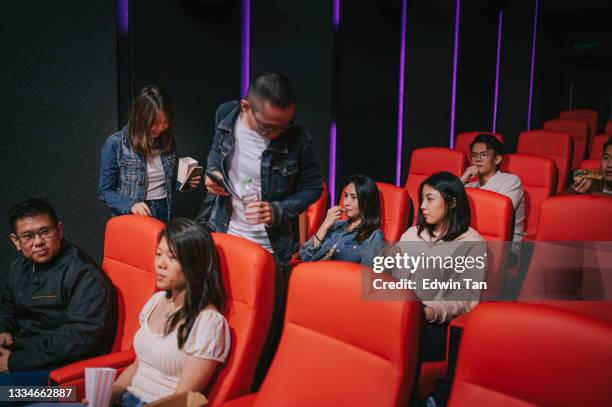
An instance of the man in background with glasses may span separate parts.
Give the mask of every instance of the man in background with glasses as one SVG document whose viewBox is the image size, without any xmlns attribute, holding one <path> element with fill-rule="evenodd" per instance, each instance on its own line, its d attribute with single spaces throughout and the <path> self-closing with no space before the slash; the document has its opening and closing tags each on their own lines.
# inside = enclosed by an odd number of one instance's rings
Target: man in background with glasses
<svg viewBox="0 0 612 407">
<path fill-rule="evenodd" d="M 11 240 L 21 255 L 10 267 L 7 285 L 0 303 L 0 374 L 0 386 L 21 385 L 47 385 L 49 371 L 66 364 L 108 352 L 114 339 L 116 326 L 116 296 L 111 282 L 98 265 L 85 253 L 63 238 L 63 226 L 50 204 L 41 199 L 30 198 L 13 206 L 8 213 Z"/>
<path fill-rule="evenodd" d="M 502 153 L 503 149 L 502 143 L 495 137 L 489 134 L 480 134 L 475 137 L 470 146 L 471 153 L 470 158 L 471 166 L 467 168 L 461 178 L 466 188 L 479 188 L 495 192 L 506 196 L 511 199 L 515 213 L 515 222 L 513 242 L 521 242 L 525 234 L 524 230 L 525 214 L 525 205 L 524 192 L 520 178 L 516 175 L 499 171 L 499 167 L 503 159 Z M 477 180 L 471 180 L 477 176 Z"/>
</svg>

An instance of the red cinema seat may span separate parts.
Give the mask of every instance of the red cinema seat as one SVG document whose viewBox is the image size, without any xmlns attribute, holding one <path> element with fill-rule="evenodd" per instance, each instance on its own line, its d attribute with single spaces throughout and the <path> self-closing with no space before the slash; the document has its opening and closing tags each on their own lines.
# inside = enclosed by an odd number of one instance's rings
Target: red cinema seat
<svg viewBox="0 0 612 407">
<path fill-rule="evenodd" d="M 467 132 L 459 133 L 457 136 L 454 147 L 454 150 L 459 151 L 465 153 L 468 158 L 471 152 L 470 145 L 475 137 L 480 134 L 487 134 L 492 135 L 497 138 L 497 140 L 504 144 L 504 138 L 501 134 L 482 131 L 473 131 L 471 132 Z"/>
<path fill-rule="evenodd" d="M 409 171 L 405 187 L 412 200 L 413 214 L 413 219 L 412 224 L 416 224 L 416 216 L 419 206 L 420 197 L 418 195 L 419 187 L 423 181 L 431 175 L 443 171 L 447 171 L 459 177 L 463 174 L 467 165 L 467 160 L 465 154 L 461 152 L 442 147 L 429 147 L 413 150 L 411 157 Z"/>
<path fill-rule="evenodd" d="M 557 181 L 558 177 L 555 163 L 553 159 L 523 154 L 508 154 L 503 157 L 501 168 L 502 171 L 516 175 L 520 178 L 524 190 L 525 210 L 525 228 L 526 236 L 530 236 L 534 235 L 537 227 L 540 206 L 545 199 L 555 194 Z"/>
<path fill-rule="evenodd" d="M 572 137 L 573 147 L 573 155 L 571 168 L 577 168 L 585 157 L 589 139 L 589 128 L 586 122 L 574 120 L 558 119 L 546 121 L 544 124 L 543 129 L 568 133 Z"/>
<path fill-rule="evenodd" d="M 321 225 L 325 217 L 326 213 L 327 205 L 329 194 L 328 189 L 325 183 L 323 183 L 323 189 L 321 195 L 318 200 L 309 206 L 305 212 L 307 221 L 307 232 L 305 238 L 307 240 L 315 233 Z"/>
<path fill-rule="evenodd" d="M 132 363 L 134 356 L 132 349 L 133 337 L 139 327 L 139 312 L 156 290 L 154 262 L 159 235 L 164 227 L 163 223 L 151 217 L 132 215 L 125 215 L 110 219 L 106 226 L 102 267 L 116 288 L 118 300 L 118 317 L 116 337 L 111 354 L 105 355 L 74 363 L 55 370 L 50 373 L 50 380 L 61 387 L 76 386 L 77 401 L 84 397 L 84 367 L 113 367 L 121 369 Z"/>
<path fill-rule="evenodd" d="M 581 164 L 579 168 L 582 169 L 586 169 L 595 170 L 599 171 L 601 168 L 601 158 L 593 158 L 595 159 L 590 159 L 584 160 Z"/>
<path fill-rule="evenodd" d="M 519 297 L 519 301 L 527 301 L 576 311 L 600 318 L 612 320 L 612 302 L 609 296 L 610 282 L 609 275 L 609 266 L 612 262 L 612 197 L 600 195 L 566 195 L 548 198 L 541 206 L 538 226 L 533 251 Z"/>
<path fill-rule="evenodd" d="M 410 198 L 405 188 L 399 187 L 388 183 L 376 182 L 376 185 L 379 191 L 379 196 L 381 208 L 381 229 L 387 242 L 397 242 L 408 227 L 409 215 L 412 211 Z M 343 207 L 343 198 L 346 190 L 346 186 L 342 191 L 338 205 Z"/>
<path fill-rule="evenodd" d="M 376 184 L 379 190 L 381 209 L 381 228 L 387 242 L 397 242 L 408 227 L 409 215 L 412 211 L 412 202 L 406 189 L 387 183 L 377 182 Z"/>
<path fill-rule="evenodd" d="M 535 239 L 539 241 L 612 241 L 612 197 L 599 195 L 567 195 L 548 198 L 541 206 L 538 227 Z"/>
<path fill-rule="evenodd" d="M 256 366 L 269 329 L 273 309 L 275 264 L 272 255 L 260 246 L 243 238 L 214 232 L 212 235 L 219 258 L 220 266 L 229 301 L 226 315 L 231 331 L 231 346 L 228 359 L 212 382 L 207 395 L 210 404 L 215 405 L 248 394 L 251 388 Z"/>
<path fill-rule="evenodd" d="M 517 153 L 534 155 L 553 159 L 557 167 L 558 175 L 557 188 L 557 192 L 561 192 L 566 190 L 573 154 L 573 146 L 570 134 L 560 132 L 545 130 L 532 130 L 520 133 L 518 142 Z"/>
<path fill-rule="evenodd" d="M 594 159 L 596 158 L 600 159 L 603 155 L 603 147 L 605 144 L 612 136 L 608 134 L 601 134 L 596 136 L 595 136 L 592 144 L 589 156 L 590 159 Z"/>
<path fill-rule="evenodd" d="M 237 406 L 290 406 L 294 407 L 329 406 L 355 406 L 402 407 L 408 404 L 416 367 L 421 313 L 421 305 L 411 293 L 401 293 L 403 300 L 386 301 L 382 300 L 366 301 L 362 300 L 362 266 L 351 263 L 325 261 L 300 264 L 293 270 L 289 284 L 287 305 L 283 331 L 277 353 L 258 393 L 223 404 L 224 407 Z"/>
<path fill-rule="evenodd" d="M 448 407 L 477 406 L 555 406 L 560 407 L 612 405 L 612 393 L 609 388 L 612 381 L 612 324 L 577 314 L 552 308 L 523 304 L 492 303 L 479 305 L 472 313 L 463 335 L 456 374 Z"/>
<path fill-rule="evenodd" d="M 589 127 L 589 148 L 594 137 L 598 132 L 598 113 L 596 110 L 586 109 L 573 109 L 571 110 L 565 110 L 560 113 L 560 119 L 575 120 L 579 120 L 583 121 L 587 123 Z"/>
<path fill-rule="evenodd" d="M 611 135 L 612 135 L 612 120 L 606 122 L 604 134 Z"/>
</svg>

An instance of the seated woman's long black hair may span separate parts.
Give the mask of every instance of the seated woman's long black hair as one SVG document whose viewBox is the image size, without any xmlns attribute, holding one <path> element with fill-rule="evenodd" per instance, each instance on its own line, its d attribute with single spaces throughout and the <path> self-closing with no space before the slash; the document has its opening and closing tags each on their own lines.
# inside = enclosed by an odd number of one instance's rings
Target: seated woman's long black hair
<svg viewBox="0 0 612 407">
<path fill-rule="evenodd" d="M 361 242 L 368 238 L 373 232 L 380 228 L 381 222 L 381 210 L 379 192 L 375 182 L 369 177 L 361 175 L 354 175 L 350 177 L 349 184 L 353 183 L 355 187 L 360 214 L 361 223 L 357 229 L 357 234 L 355 238 L 356 242 Z"/>
<path fill-rule="evenodd" d="M 219 312 L 223 312 L 226 304 L 227 296 L 223 285 L 217 253 L 211 236 L 204 228 L 194 221 L 186 218 L 177 218 L 170 221 L 158 239 L 165 238 L 172 253 L 178 261 L 185 276 L 187 283 L 184 306 L 167 321 L 164 331 L 166 335 L 173 331 L 182 320 L 177 332 L 179 349 L 181 349 L 186 341 L 199 313 L 210 304 L 214 305 Z M 171 298 L 171 291 L 166 291 L 166 298 Z"/>
<path fill-rule="evenodd" d="M 471 221 L 469 204 L 466 192 L 463 184 L 459 178 L 453 174 L 448 172 L 439 172 L 428 177 L 419 187 L 419 208 L 417 220 L 417 229 L 419 237 L 423 230 L 427 229 L 431 237 L 432 236 L 436 226 L 427 224 L 423 215 L 421 208 L 423 198 L 422 193 L 425 184 L 436 190 L 442 195 L 445 206 L 445 212 L 442 220 L 443 224 L 441 240 L 446 241 L 452 241 L 467 231 Z"/>
</svg>

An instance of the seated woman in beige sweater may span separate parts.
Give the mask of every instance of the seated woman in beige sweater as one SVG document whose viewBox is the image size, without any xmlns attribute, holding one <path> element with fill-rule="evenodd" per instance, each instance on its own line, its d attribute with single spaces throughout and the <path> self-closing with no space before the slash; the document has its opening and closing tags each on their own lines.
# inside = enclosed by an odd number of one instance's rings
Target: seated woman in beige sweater
<svg viewBox="0 0 612 407">
<path fill-rule="evenodd" d="M 419 189 L 419 209 L 416 226 L 409 228 L 400 239 L 401 251 L 428 260 L 428 266 L 415 270 L 396 270 L 391 274 L 398 278 L 407 278 L 416 282 L 416 293 L 423 303 L 425 320 L 428 322 L 425 327 L 426 335 L 424 347 L 434 350 L 433 355 L 425 355 L 424 360 L 443 359 L 446 340 L 447 323 L 453 318 L 471 310 L 477 305 L 480 297 L 480 290 L 464 283 L 464 279 L 469 279 L 473 282 L 484 281 L 486 270 L 486 247 L 480 234 L 470 227 L 470 207 L 463 184 L 457 176 L 447 172 L 441 172 L 432 175 L 423 182 Z M 452 281 L 459 282 L 461 288 L 449 286 L 437 289 L 431 282 L 442 282 Z M 465 261 L 469 258 L 474 261 Z"/>
</svg>

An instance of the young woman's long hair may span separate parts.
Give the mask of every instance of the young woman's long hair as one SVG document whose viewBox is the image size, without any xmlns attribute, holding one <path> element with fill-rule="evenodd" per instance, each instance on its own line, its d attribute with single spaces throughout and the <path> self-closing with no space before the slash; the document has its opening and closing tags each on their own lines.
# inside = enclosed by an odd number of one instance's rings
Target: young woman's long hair
<svg viewBox="0 0 612 407">
<path fill-rule="evenodd" d="M 155 86 L 149 85 L 142 88 L 141 92 L 133 101 L 129 114 L 127 130 L 127 136 L 128 142 L 133 150 L 139 154 L 146 155 L 154 151 L 158 151 L 161 153 L 167 153 L 173 151 L 175 146 L 175 126 L 174 109 L 169 97 L 163 90 Z M 157 140 L 151 136 L 150 129 L 158 112 L 164 112 L 168 120 L 168 128 L 159 136 Z"/>
<path fill-rule="evenodd" d="M 355 238 L 356 242 L 362 242 L 370 236 L 375 230 L 380 229 L 381 219 L 381 212 L 379 192 L 375 182 L 371 178 L 361 175 L 352 175 L 348 183 L 353 183 L 355 187 L 360 214 L 361 223 L 357 228 L 357 234 Z"/>
<path fill-rule="evenodd" d="M 171 252 L 179 263 L 187 281 L 185 300 L 184 306 L 167 321 L 164 331 L 166 335 L 173 331 L 182 320 L 177 332 L 179 349 L 182 348 L 187 339 L 199 313 L 211 304 L 215 306 L 219 312 L 224 312 L 227 296 L 223 285 L 217 253 L 211 236 L 204 228 L 194 221 L 186 218 L 177 218 L 170 221 L 158 239 L 165 238 Z M 166 298 L 171 298 L 172 293 L 169 289 L 166 293 Z"/>
<path fill-rule="evenodd" d="M 463 184 L 458 177 L 448 172 L 439 172 L 428 177 L 419 187 L 419 210 L 417 220 L 417 229 L 419 237 L 423 230 L 427 229 L 432 237 L 436 226 L 427 224 L 422 212 L 421 206 L 423 198 L 422 193 L 425 184 L 436 190 L 440 193 L 444 201 L 445 209 L 444 215 L 442 220 L 443 226 L 441 230 L 441 236 L 436 236 L 438 240 L 448 241 L 452 241 L 467 231 L 471 222 L 469 204 L 466 192 Z"/>
</svg>

